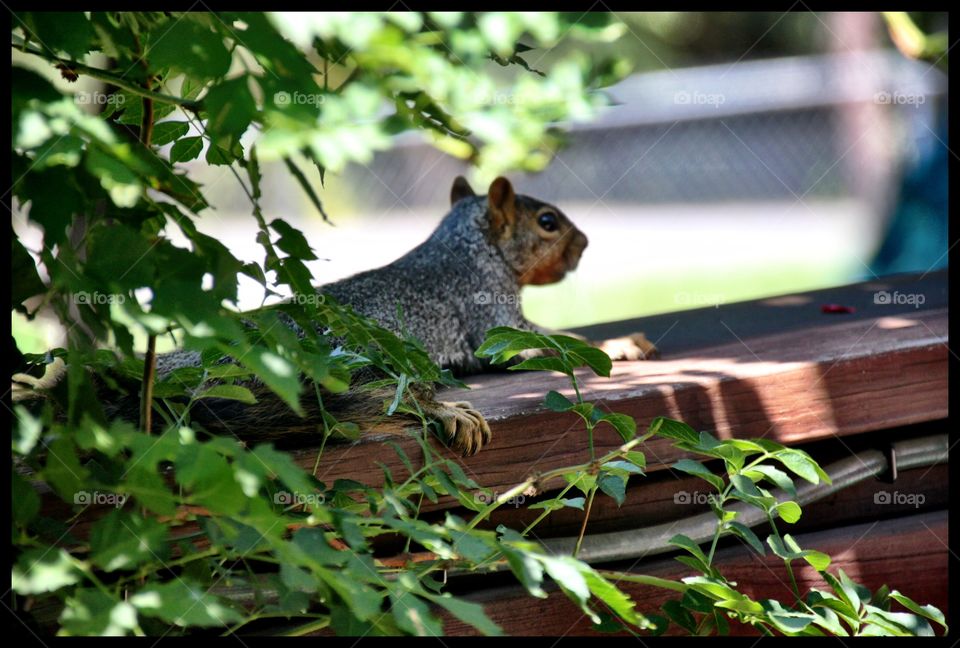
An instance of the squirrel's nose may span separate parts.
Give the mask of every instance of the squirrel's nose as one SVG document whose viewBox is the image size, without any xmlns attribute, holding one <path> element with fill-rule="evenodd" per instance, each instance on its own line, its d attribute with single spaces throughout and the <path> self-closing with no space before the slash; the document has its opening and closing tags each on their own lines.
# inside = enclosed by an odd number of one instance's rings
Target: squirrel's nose
<svg viewBox="0 0 960 648">
<path fill-rule="evenodd" d="M 568 246 L 565 254 L 568 264 L 568 270 L 572 270 L 576 268 L 583 251 L 588 243 L 586 236 L 578 230 L 574 230 L 575 232 Z"/>
<path fill-rule="evenodd" d="M 588 238 L 580 231 L 578 229 L 576 235 L 574 239 L 574 243 L 579 246 L 581 250 L 587 247 L 588 243 Z"/>
<path fill-rule="evenodd" d="M 588 246 L 588 239 L 580 230 L 574 230 L 574 234 L 570 242 L 569 247 L 571 251 L 575 250 L 581 253 Z"/>
</svg>

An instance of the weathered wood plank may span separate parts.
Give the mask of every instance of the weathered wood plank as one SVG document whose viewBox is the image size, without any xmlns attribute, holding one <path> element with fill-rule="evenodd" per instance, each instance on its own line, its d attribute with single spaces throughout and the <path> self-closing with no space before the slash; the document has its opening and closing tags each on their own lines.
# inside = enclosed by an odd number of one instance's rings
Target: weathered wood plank
<svg viewBox="0 0 960 648">
<path fill-rule="evenodd" d="M 822 550 L 834 558 L 829 571 L 835 574 L 839 568 L 872 590 L 886 584 L 923 604 L 933 604 L 947 614 L 948 598 L 946 572 L 949 558 L 947 512 L 939 511 L 902 518 L 838 528 L 796 536 L 800 547 Z M 467 598 L 483 605 L 488 616 L 502 627 L 506 634 L 559 636 L 596 635 L 589 620 L 560 592 L 550 589 L 548 599 L 535 599 L 518 587 L 503 587 L 470 594 Z M 728 579 L 739 582 L 741 591 L 755 600 L 767 598 L 788 602 L 792 596 L 782 561 L 770 555 L 763 560 L 740 545 L 718 550 L 714 563 Z M 636 602 L 638 611 L 649 614 L 657 613 L 658 607 L 672 596 L 660 589 L 621 581 L 618 585 Z M 691 570 L 673 560 L 659 560 L 649 563 L 640 563 L 627 570 L 633 573 L 676 579 L 693 574 Z M 794 564 L 795 572 L 801 593 L 806 593 L 811 587 L 830 589 L 811 567 Z M 478 631 L 442 612 L 445 631 L 447 635 L 476 635 Z M 757 634 L 751 627 L 739 626 L 731 628 L 733 634 Z"/>
<path fill-rule="evenodd" d="M 764 437 L 791 444 L 945 418 L 947 414 L 947 311 L 940 309 L 888 317 L 845 321 L 806 330 L 743 340 L 671 359 L 668 342 L 663 340 L 664 361 L 616 363 L 610 379 L 581 374 L 584 397 L 599 402 L 601 407 L 633 415 L 642 428 L 660 414 L 686 421 L 695 428 L 709 430 L 719 437 Z M 575 415 L 554 413 L 542 407 L 543 394 L 552 389 L 573 395 L 564 377 L 537 373 L 480 375 L 469 380 L 470 391 L 450 391 L 443 396 L 451 400 L 468 399 L 489 418 L 494 440 L 477 455 L 461 462 L 468 474 L 485 486 L 499 490 L 523 480 L 532 471 L 542 471 L 582 462 L 588 456 L 587 441 Z M 350 446 L 327 446 L 316 475 L 327 482 L 345 476 L 376 485 L 383 481 L 377 462 L 383 462 L 399 475 L 406 474 L 393 450 L 372 436 Z M 655 439 L 644 447 L 652 471 L 683 456 L 667 442 Z M 601 429 L 596 440 L 599 453 L 616 447 L 620 439 L 611 428 Z M 316 458 L 314 450 L 296 451 L 297 462 L 312 471 Z M 415 440 L 394 437 L 411 457 L 421 456 Z M 438 451 L 455 456 L 437 444 Z"/>
</svg>

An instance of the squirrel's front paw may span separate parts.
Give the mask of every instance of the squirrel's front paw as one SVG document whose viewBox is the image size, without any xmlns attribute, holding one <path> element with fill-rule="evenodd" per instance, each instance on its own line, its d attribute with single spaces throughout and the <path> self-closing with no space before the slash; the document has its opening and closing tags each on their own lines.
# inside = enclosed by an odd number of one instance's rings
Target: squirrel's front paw
<svg viewBox="0 0 960 648">
<path fill-rule="evenodd" d="M 491 438 L 491 432 L 488 424 L 481 413 L 473 408 L 469 402 L 440 402 L 438 408 L 432 413 L 441 422 L 447 435 L 448 444 L 466 456 L 475 454 L 484 444 L 489 442 Z"/>
<path fill-rule="evenodd" d="M 627 336 L 603 341 L 597 346 L 615 361 L 622 360 L 642 360 L 659 359 L 660 353 L 654 344 L 647 339 L 643 333 L 636 333 Z"/>
</svg>

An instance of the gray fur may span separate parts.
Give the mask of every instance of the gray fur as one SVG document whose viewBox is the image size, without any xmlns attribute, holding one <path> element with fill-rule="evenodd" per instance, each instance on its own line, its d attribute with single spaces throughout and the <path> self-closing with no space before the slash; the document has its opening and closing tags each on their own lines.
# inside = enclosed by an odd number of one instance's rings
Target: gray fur
<svg viewBox="0 0 960 648">
<path fill-rule="evenodd" d="M 376 319 L 389 330 L 399 334 L 401 327 L 397 315 L 397 305 L 401 307 L 404 327 L 421 340 L 434 361 L 461 374 L 482 370 L 485 364 L 473 354 L 481 344 L 488 329 L 498 326 L 511 326 L 533 331 L 533 325 L 522 316 L 519 298 L 520 287 L 514 271 L 508 265 L 497 247 L 491 243 L 485 196 L 459 200 L 427 240 L 396 261 L 384 267 L 360 273 L 340 281 L 320 287 L 318 291 L 333 296 L 338 302 L 352 306 L 358 313 Z"/>
</svg>

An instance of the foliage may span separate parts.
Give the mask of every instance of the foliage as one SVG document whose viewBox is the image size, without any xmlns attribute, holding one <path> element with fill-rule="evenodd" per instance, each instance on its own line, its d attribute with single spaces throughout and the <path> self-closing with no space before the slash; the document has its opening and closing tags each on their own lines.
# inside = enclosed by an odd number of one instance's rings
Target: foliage
<svg viewBox="0 0 960 648">
<path fill-rule="evenodd" d="M 624 73 L 619 64 L 572 59 L 542 72 L 526 57 L 533 47 L 549 47 L 564 35 L 597 42 L 616 36 L 619 23 L 604 15 L 486 13 L 269 15 L 241 13 L 15 13 L 13 47 L 56 65 L 64 79 L 87 77 L 108 83 L 105 91 L 65 96 L 41 75 L 22 67 L 13 68 L 13 194 L 29 223 L 43 229 L 42 246 L 30 251 L 14 236 L 12 309 L 31 317 L 48 307 L 70 328 L 68 347 L 51 352 L 68 363 L 67 380 L 38 412 L 18 406 L 12 435 L 13 611 L 39 628 L 65 635 L 159 635 L 200 632 L 233 634 L 268 619 L 286 620 L 285 633 L 301 634 L 328 627 L 338 634 L 441 634 L 440 608 L 489 635 L 501 632 L 479 605 L 450 595 L 436 575 L 444 569 L 508 568 L 532 596 L 543 597 L 551 580 L 595 622 L 656 631 L 664 625 L 642 616 L 610 577 L 574 557 L 551 557 L 525 535 L 559 506 L 589 507 L 598 490 L 622 502 L 627 480 L 645 469 L 633 419 L 551 392 L 545 404 L 581 415 L 592 440 L 590 463 L 540 475 L 494 498 L 466 475 L 459 464 L 435 454 L 424 419 L 418 438 L 424 461 L 418 466 L 396 445 L 406 476 L 384 467 L 382 488 L 344 479 L 326 483 L 268 443 L 250 448 L 236 438 L 206 435 L 191 415 L 209 396 L 252 402 L 246 381 L 259 379 L 297 413 L 306 399 L 346 389 L 355 373 L 374 366 L 397 391 L 389 410 L 413 407 L 408 391 L 419 383 L 454 381 L 431 362 L 417 340 L 398 337 L 330 299 L 318 298 L 305 263 L 316 256 L 305 236 L 280 218 L 268 219 L 260 207 L 260 160 L 281 160 L 320 211 L 324 208 L 307 174 L 337 171 L 350 160 L 364 162 L 400 130 L 422 131 L 441 149 L 473 160 L 486 175 L 508 168 L 539 169 L 559 142 L 558 123 L 589 115 L 601 100 L 589 90 Z M 822 477 L 815 462 L 801 452 L 759 445 L 757 451 L 689 433 L 682 424 L 658 419 L 643 438 L 659 432 L 694 452 L 735 462 L 726 482 L 713 476 L 722 497 L 747 501 L 788 522 L 800 511 L 757 486 L 777 462 L 802 477 Z M 854 631 L 927 631 L 919 617 L 939 618 L 893 591 L 871 599 L 840 575 L 835 604 L 826 591 L 801 610 L 727 606 L 733 615 L 782 632 L 798 632 L 795 614 L 835 613 Z M 202 156 L 206 164 L 227 167 L 250 199 L 263 263 L 243 263 L 196 226 L 209 201 L 185 164 Z M 608 374 L 610 359 L 576 340 L 495 329 L 481 351 L 500 360 L 527 348 L 553 349 L 557 354 L 515 368 L 562 370 L 577 388 L 575 366 Z M 525 531 L 482 528 L 492 512 L 528 487 L 564 477 L 568 485 Z M 135 353 L 133 332 L 174 336 L 187 348 L 200 352 L 201 363 L 154 381 L 151 356 Z M 703 613 L 703 600 L 743 602 L 709 564 L 713 551 L 697 563 L 707 581 L 684 581 L 680 618 Z M 100 400 L 104 389 L 123 391 L 129 383 L 162 425 L 159 435 L 107 415 Z M 240 274 L 258 281 L 270 294 L 293 293 L 283 304 L 240 315 L 235 307 Z M 430 522 L 421 515 L 421 503 L 451 496 L 473 517 Z M 626 443 L 599 460 L 593 456 L 592 432 L 600 424 L 612 425 Z M 492 76 L 479 68 L 488 61 L 518 74 L 506 101 L 497 101 Z M 355 437 L 357 431 L 326 413 L 316 422 L 321 448 L 331 436 Z M 786 560 L 824 561 L 784 537 L 769 546 Z M 424 561 L 384 557 L 383 547 L 428 556 Z M 63 521 L 48 507 L 54 498 L 73 515 Z M 27 356 L 21 361 L 40 371 L 50 356 Z M 739 528 L 722 514 L 716 537 Z M 305 333 L 300 338 L 279 320 L 294 320 Z M 172 244 L 172 232 L 184 236 L 190 249 Z M 908 613 L 888 612 L 891 600 L 908 608 Z M 88 64 L 90 51 L 104 55 L 99 66 Z M 585 498 L 565 498 L 572 487 Z"/>
<path fill-rule="evenodd" d="M 578 470 L 554 471 L 564 475 L 568 485 L 553 497 L 535 504 L 545 511 L 525 530 L 525 534 L 551 512 L 565 507 L 584 508 L 584 498 L 567 498 L 567 492 L 576 487 L 586 498 L 584 521 L 573 555 L 579 553 L 594 496 L 601 491 L 622 505 L 628 479 L 635 474 L 644 475 L 645 455 L 632 449 L 654 435 L 671 440 L 675 447 L 708 460 L 722 461 L 725 471 L 717 475 L 701 461 L 685 458 L 674 463 L 671 468 L 703 479 L 716 494 L 707 499 L 717 521 L 708 554 L 693 539 L 678 533 L 669 541 L 685 553 L 676 559 L 701 575 L 685 577 L 680 583 L 632 573 L 602 572 L 614 582 L 637 582 L 677 592 L 683 596 L 662 605 L 664 617 L 652 616 L 646 619 L 661 634 L 670 621 L 691 634 L 727 634 L 730 620 L 753 626 L 765 634 L 860 636 L 934 635 L 928 619 L 947 629 L 943 613 L 931 606 L 921 606 L 886 586 L 873 593 L 850 579 L 841 569 L 836 575 L 829 572 L 830 556 L 812 549 L 802 549 L 790 534 L 781 535 L 776 522 L 797 523 L 803 511 L 796 501 L 796 476 L 813 484 L 830 483 L 830 477 L 808 453 L 764 439 L 717 439 L 707 431 L 698 432 L 681 422 L 658 416 L 642 437 L 636 437 L 636 421 L 625 414 L 602 413 L 596 405 L 582 400 L 575 369 L 588 366 L 596 375 L 608 376 L 611 368 L 609 357 L 581 341 L 562 335 L 549 336 L 502 327 L 491 330 L 476 355 L 503 363 L 526 349 L 545 349 L 550 355 L 525 359 L 509 370 L 553 370 L 568 376 L 578 400 L 574 403 L 555 390 L 546 394 L 544 406 L 556 412 L 575 412 L 583 421 L 589 436 L 591 463 Z M 783 560 L 796 600 L 787 604 L 774 600 L 754 601 L 740 591 L 712 564 L 719 539 L 724 536 L 735 536 L 761 557 L 766 555 L 766 547 Z M 764 544 L 748 526 L 737 520 L 739 512 L 727 506 L 736 500 L 763 511 L 772 531 Z M 621 436 L 625 445 L 596 461 L 592 433 L 600 422 L 609 422 Z M 804 600 L 798 588 L 791 564 L 802 559 L 820 574 L 830 590 L 811 589 Z M 606 631 L 627 628 L 609 618 L 601 627 Z M 891 603 L 898 602 L 907 612 L 891 612 Z"/>
</svg>

